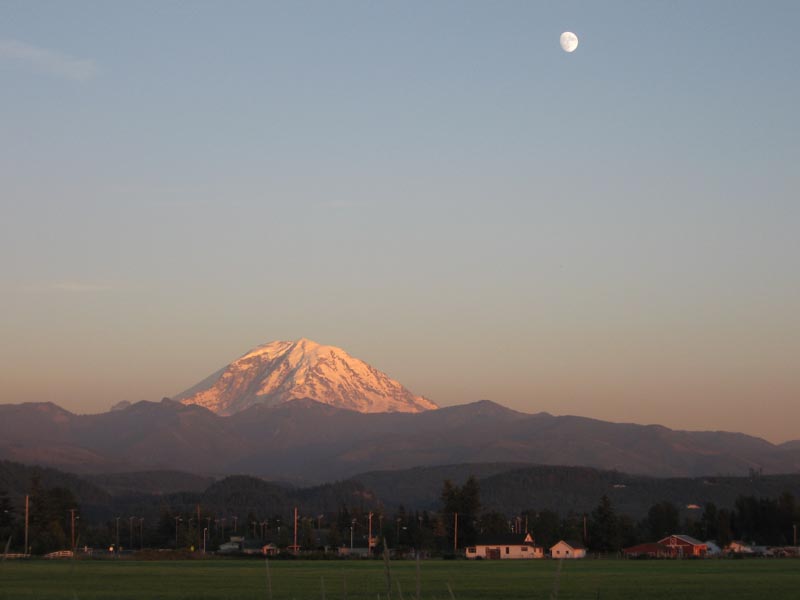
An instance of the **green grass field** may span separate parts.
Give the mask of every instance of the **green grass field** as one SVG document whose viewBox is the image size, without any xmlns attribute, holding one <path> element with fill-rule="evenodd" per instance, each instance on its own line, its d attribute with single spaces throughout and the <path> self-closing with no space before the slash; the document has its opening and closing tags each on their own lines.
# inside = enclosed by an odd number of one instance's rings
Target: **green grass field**
<svg viewBox="0 0 800 600">
<path fill-rule="evenodd" d="M 385 566 L 379 561 L 269 561 L 269 579 L 265 561 L 212 560 L 147 562 L 131 561 L 54 561 L 10 561 L 0 564 L 0 600 L 65 598 L 71 600 L 121 599 L 226 599 L 299 600 L 324 599 L 374 600 L 387 597 Z M 427 600 L 512 599 L 549 599 L 557 586 L 558 599 L 702 599 L 706 598 L 759 599 L 800 599 L 800 560 L 625 561 L 621 560 L 592 560 L 564 561 L 559 574 L 556 560 L 478 562 L 433 560 L 420 562 L 421 597 Z M 416 598 L 416 563 L 412 561 L 393 561 L 390 567 L 393 600 Z"/>
</svg>

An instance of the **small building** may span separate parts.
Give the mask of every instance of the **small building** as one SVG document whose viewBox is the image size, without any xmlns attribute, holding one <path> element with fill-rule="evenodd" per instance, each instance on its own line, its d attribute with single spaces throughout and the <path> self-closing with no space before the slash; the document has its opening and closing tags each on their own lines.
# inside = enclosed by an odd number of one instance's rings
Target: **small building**
<svg viewBox="0 0 800 600">
<path fill-rule="evenodd" d="M 263 553 L 264 543 L 259 540 L 255 540 L 245 539 L 242 543 L 241 549 L 241 553 L 245 555 L 258 555 Z"/>
<path fill-rule="evenodd" d="M 575 559 L 584 558 L 586 555 L 586 548 L 581 544 L 577 542 L 561 540 L 550 548 L 550 554 L 552 558 L 559 559 Z"/>
<path fill-rule="evenodd" d="M 709 556 L 719 557 L 723 554 L 722 548 L 720 548 L 714 540 L 708 540 L 705 542 L 707 547 L 707 551 L 706 555 Z"/>
<path fill-rule="evenodd" d="M 726 548 L 726 552 L 733 554 L 750 555 L 755 553 L 754 549 L 749 545 L 742 541 L 738 540 L 733 540 Z"/>
<path fill-rule="evenodd" d="M 658 541 L 658 543 L 667 546 L 670 550 L 671 556 L 676 558 L 699 557 L 705 557 L 708 549 L 706 544 L 690 536 L 682 534 L 673 534 Z"/>
<path fill-rule="evenodd" d="M 225 542 L 220 545 L 218 551 L 219 554 L 237 554 L 241 553 L 245 539 L 243 536 L 231 536 L 228 542 Z"/>
<path fill-rule="evenodd" d="M 543 558 L 544 554 L 542 547 L 537 547 L 530 533 L 520 534 L 505 534 L 480 536 L 475 546 L 466 547 L 465 554 L 467 559 L 528 559 Z"/>
<path fill-rule="evenodd" d="M 668 546 L 658 543 L 645 543 L 622 549 L 623 554 L 629 558 L 668 558 L 672 556 L 670 549 Z"/>
</svg>

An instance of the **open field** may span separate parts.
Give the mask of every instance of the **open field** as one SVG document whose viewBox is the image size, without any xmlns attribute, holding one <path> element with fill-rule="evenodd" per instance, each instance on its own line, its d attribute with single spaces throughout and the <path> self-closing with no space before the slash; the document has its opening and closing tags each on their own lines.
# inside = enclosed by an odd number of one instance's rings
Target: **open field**
<svg viewBox="0 0 800 600">
<path fill-rule="evenodd" d="M 67 598 L 71 600 L 116 599 L 248 599 L 277 600 L 346 599 L 353 600 L 386 598 L 386 576 L 384 564 L 378 561 L 270 561 L 268 579 L 266 562 L 225 560 L 145 562 L 133 561 L 69 561 L 52 562 L 38 561 L 10 561 L 0 564 L 0 600 Z M 558 599 L 675 599 L 679 598 L 794 599 L 800 592 L 800 560 L 625 561 L 621 560 L 564 561 L 559 574 L 557 561 L 472 562 L 431 560 L 420 562 L 421 598 L 451 600 L 449 585 L 456 599 L 549 599 L 557 584 Z M 412 561 L 391 562 L 392 599 L 416 598 L 416 564 Z"/>
</svg>

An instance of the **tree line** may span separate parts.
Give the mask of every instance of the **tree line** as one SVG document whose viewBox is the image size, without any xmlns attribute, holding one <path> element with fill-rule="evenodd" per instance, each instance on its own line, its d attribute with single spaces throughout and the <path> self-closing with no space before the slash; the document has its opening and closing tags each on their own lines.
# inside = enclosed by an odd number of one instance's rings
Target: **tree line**
<svg viewBox="0 0 800 600">
<path fill-rule="evenodd" d="M 581 542 L 594 552 L 616 552 L 625 547 L 658 540 L 676 532 L 725 545 L 734 540 L 777 546 L 794 544 L 794 526 L 800 523 L 800 505 L 789 491 L 773 498 L 740 495 L 732 507 L 719 507 L 711 502 L 697 509 L 697 517 L 681 516 L 681 509 L 667 500 L 652 505 L 644 518 L 637 520 L 617 511 L 607 496 L 602 496 L 591 512 L 561 514 L 551 509 L 528 509 L 513 515 L 482 508 L 478 479 L 471 477 L 460 487 L 449 480 L 443 481 L 439 511 L 410 511 L 401 506 L 392 512 L 366 501 L 357 505 L 342 502 L 337 510 L 298 515 L 297 544 L 302 551 L 321 551 L 326 548 L 370 546 L 369 534 L 375 547 L 380 549 L 385 545 L 400 553 L 418 551 L 433 555 L 448 555 L 475 544 L 482 535 L 531 532 L 537 545 L 549 547 L 561 539 Z M 241 502 L 240 510 L 186 503 L 175 506 L 161 505 L 158 516 L 124 515 L 98 520 L 85 519 L 74 493 L 63 487 L 45 488 L 35 476 L 30 483 L 28 550 L 37 555 L 74 546 L 136 550 L 145 548 L 214 549 L 234 536 L 241 536 L 255 544 L 271 542 L 283 550 L 294 543 L 295 527 L 293 515 L 282 511 L 257 511 L 250 500 Z M 8 494 L 0 491 L 0 540 L 13 551 L 24 550 L 24 509 L 12 503 Z"/>
</svg>

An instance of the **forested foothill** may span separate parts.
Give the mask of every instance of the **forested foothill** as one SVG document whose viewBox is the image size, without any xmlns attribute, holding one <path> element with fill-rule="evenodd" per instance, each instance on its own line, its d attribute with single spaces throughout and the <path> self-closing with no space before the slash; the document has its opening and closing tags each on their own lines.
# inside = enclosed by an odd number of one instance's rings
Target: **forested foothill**
<svg viewBox="0 0 800 600">
<path fill-rule="evenodd" d="M 187 474 L 152 472 L 96 477 L 91 481 L 57 470 L 0 462 L 0 536 L 10 552 L 24 552 L 25 496 L 28 500 L 28 551 L 36 555 L 71 548 L 92 549 L 95 555 L 157 549 L 213 552 L 234 536 L 258 552 L 268 543 L 284 553 L 293 548 L 295 532 L 293 511 L 298 508 L 296 551 L 323 556 L 342 548 L 367 548 L 370 532 L 376 553 L 386 545 L 394 554 L 453 555 L 485 535 L 531 532 L 537 545 L 547 548 L 562 539 L 581 541 L 593 553 L 616 554 L 626 547 L 680 533 L 715 542 L 723 548 L 736 539 L 760 546 L 792 546 L 800 519 L 799 476 L 764 476 L 754 472 L 747 478 L 649 479 L 610 472 L 562 467 L 519 467 L 503 472 L 485 466 L 483 479 L 469 474 L 469 466 L 448 467 L 451 477 L 432 481 L 439 472 L 436 468 L 395 472 L 397 485 L 406 487 L 416 471 L 419 503 L 400 504 L 389 492 L 380 493 L 385 473 L 366 474 L 362 480 L 377 484 L 373 488 L 356 479 L 304 488 L 237 475 L 217 480 Z M 695 489 L 723 491 L 716 500 L 712 493 L 694 504 L 686 502 Z M 435 499 L 431 501 L 424 490 L 436 485 Z M 174 485 L 185 485 L 193 489 L 177 492 Z M 663 497 L 642 505 L 649 498 L 656 498 L 659 490 Z M 573 500 L 583 493 L 580 505 Z"/>
</svg>

